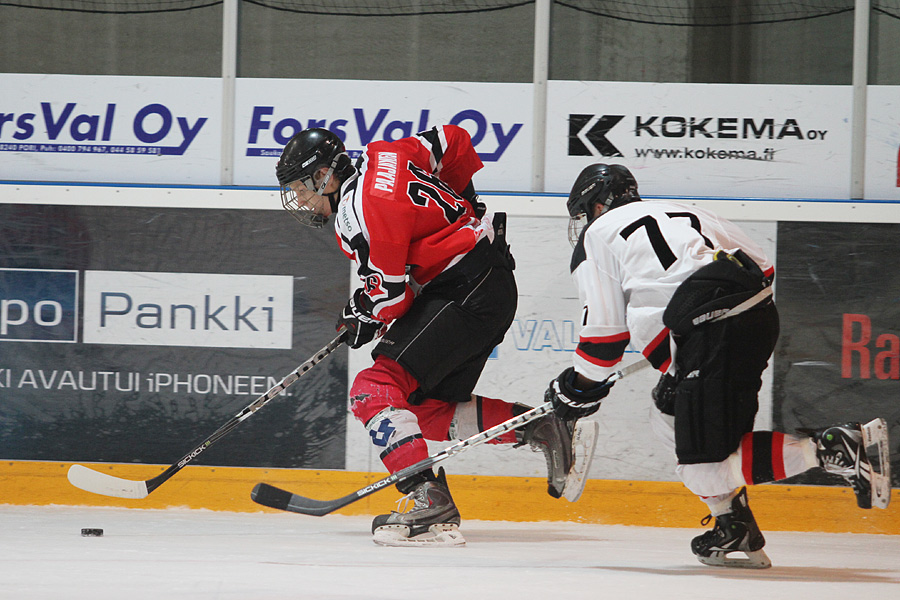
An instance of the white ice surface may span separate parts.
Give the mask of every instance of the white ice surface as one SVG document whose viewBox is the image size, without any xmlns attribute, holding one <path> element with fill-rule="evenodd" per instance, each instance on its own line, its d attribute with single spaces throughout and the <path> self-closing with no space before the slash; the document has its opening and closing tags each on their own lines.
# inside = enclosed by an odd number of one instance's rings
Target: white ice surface
<svg viewBox="0 0 900 600">
<path fill-rule="evenodd" d="M 343 599 L 392 599 L 459 600 L 489 598 L 503 600 L 551 599 L 696 600 L 843 600 L 900 598 L 900 536 L 770 532 L 766 549 L 775 567 L 762 571 L 713 568 L 698 564 L 689 551 L 689 540 L 702 529 L 673 529 L 555 523 L 464 522 L 462 529 L 469 543 L 462 548 L 386 548 L 372 544 L 368 518 L 333 515 L 321 518 L 289 514 L 245 514 L 202 511 L 0 506 L 0 598 L 5 600 L 48 599 L 76 600 Z M 80 537 L 81 528 L 103 528 L 102 538 Z"/>
</svg>

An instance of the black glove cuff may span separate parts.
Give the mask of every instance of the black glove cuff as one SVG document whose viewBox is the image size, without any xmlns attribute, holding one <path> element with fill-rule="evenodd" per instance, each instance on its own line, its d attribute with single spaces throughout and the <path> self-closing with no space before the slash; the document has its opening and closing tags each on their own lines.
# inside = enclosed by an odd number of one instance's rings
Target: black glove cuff
<svg viewBox="0 0 900 600">
<path fill-rule="evenodd" d="M 555 414 L 560 418 L 567 421 L 571 421 L 591 415 L 599 409 L 602 399 L 608 395 L 612 383 L 603 382 L 593 385 L 587 390 L 580 390 L 575 387 L 577 374 L 572 366 L 562 372 L 556 379 L 552 380 L 548 389 L 545 393 L 545 401 L 551 402 Z"/>
<path fill-rule="evenodd" d="M 580 390 L 575 387 L 575 383 L 577 379 L 577 373 L 573 367 L 569 367 L 561 373 L 558 380 L 560 391 L 571 400 L 576 403 L 592 403 L 601 400 L 607 396 L 612 385 L 611 383 L 602 382 L 596 383 L 590 388 L 586 390 Z"/>
</svg>

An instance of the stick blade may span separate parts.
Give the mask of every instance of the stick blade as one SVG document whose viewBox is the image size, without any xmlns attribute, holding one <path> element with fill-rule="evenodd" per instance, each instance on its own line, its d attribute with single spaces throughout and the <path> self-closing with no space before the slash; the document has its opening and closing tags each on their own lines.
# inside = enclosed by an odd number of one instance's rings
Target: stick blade
<svg viewBox="0 0 900 600">
<path fill-rule="evenodd" d="M 251 492 L 251 499 L 255 502 L 261 505 L 280 510 L 287 510 L 292 494 L 287 491 L 265 483 L 258 483 Z"/>
<path fill-rule="evenodd" d="M 342 499 L 331 501 L 322 501 L 304 497 L 265 483 L 258 483 L 251 492 L 251 499 L 261 505 L 280 510 L 315 516 L 324 516 L 349 503 Z"/>
<path fill-rule="evenodd" d="M 85 491 L 100 495 L 123 498 L 136 499 L 144 499 L 149 493 L 146 482 L 128 480 L 101 473 L 78 464 L 73 464 L 68 471 L 67 478 L 72 485 Z"/>
</svg>

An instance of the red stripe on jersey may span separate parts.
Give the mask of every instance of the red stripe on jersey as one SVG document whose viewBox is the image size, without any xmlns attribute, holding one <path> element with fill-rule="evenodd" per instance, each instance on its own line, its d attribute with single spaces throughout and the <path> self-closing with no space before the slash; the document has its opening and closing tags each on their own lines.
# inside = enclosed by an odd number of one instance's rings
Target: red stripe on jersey
<svg viewBox="0 0 900 600">
<path fill-rule="evenodd" d="M 671 350 L 668 343 L 670 330 L 666 327 L 652 340 L 642 352 L 653 367 L 663 372 L 667 371 L 671 363 Z"/>
<path fill-rule="evenodd" d="M 622 356 L 612 360 L 604 360 L 593 357 L 586 354 L 580 347 L 576 350 L 576 354 L 585 360 L 593 364 L 604 367 L 611 367 L 616 365 L 622 360 Z"/>
<path fill-rule="evenodd" d="M 772 458 L 772 468 L 775 482 L 785 478 L 786 478 L 783 455 L 784 441 L 784 434 L 780 432 L 773 432 L 772 437 L 772 448 L 771 452 Z"/>
<path fill-rule="evenodd" d="M 581 337 L 575 353 L 579 356 L 590 363 L 603 367 L 611 367 L 621 361 L 625 350 L 630 340 L 630 333 L 626 331 L 609 336 Z"/>
</svg>

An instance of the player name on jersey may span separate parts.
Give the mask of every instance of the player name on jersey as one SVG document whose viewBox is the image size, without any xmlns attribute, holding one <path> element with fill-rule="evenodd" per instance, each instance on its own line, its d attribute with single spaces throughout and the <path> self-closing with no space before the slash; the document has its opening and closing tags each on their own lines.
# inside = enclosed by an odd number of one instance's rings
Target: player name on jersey
<svg viewBox="0 0 900 600">
<path fill-rule="evenodd" d="M 387 192 L 393 192 L 396 178 L 397 168 L 397 154 L 392 152 L 378 152 L 378 163 L 376 169 L 376 180 L 374 186 L 377 189 Z"/>
</svg>

